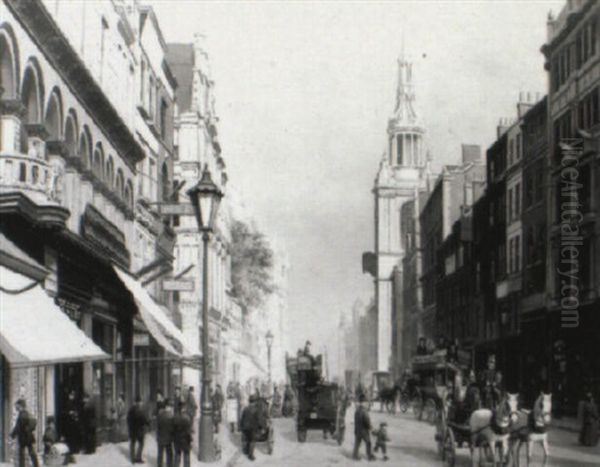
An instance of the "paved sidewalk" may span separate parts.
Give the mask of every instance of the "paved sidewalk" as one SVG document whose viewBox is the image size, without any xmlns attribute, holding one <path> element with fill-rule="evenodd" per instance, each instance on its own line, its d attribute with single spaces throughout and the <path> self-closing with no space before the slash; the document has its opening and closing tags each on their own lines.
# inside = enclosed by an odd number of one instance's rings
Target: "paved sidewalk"
<svg viewBox="0 0 600 467">
<path fill-rule="evenodd" d="M 128 442 L 115 444 L 107 443 L 98 447 L 96 453 L 92 455 L 86 455 L 82 454 L 76 455 L 77 464 L 69 464 L 75 467 L 131 467 L 132 465 L 129 460 L 129 446 Z M 237 461 L 239 440 L 239 435 L 232 436 L 221 429 L 219 436 L 221 447 L 221 459 L 211 464 L 204 464 L 199 462 L 197 448 L 194 448 L 191 457 L 191 466 L 198 467 L 209 465 L 215 467 L 224 467 L 233 465 Z M 149 432 L 145 437 L 144 456 L 145 464 L 134 464 L 135 466 L 146 467 L 156 467 L 157 463 L 157 447 L 154 434 Z M 15 464 L 5 463 L 0 463 L 0 467 L 14 467 Z M 41 463 L 41 455 L 39 459 Z"/>
</svg>

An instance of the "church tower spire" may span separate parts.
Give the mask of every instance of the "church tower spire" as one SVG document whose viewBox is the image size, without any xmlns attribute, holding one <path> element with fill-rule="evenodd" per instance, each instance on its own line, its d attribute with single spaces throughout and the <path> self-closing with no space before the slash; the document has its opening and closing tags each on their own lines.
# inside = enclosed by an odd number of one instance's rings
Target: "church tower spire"
<svg viewBox="0 0 600 467">
<path fill-rule="evenodd" d="M 424 126 L 417 113 L 415 107 L 416 98 L 413 81 L 413 64 L 407 59 L 403 51 L 397 62 L 398 68 L 397 77 L 396 102 L 394 112 L 388 123 L 389 151 L 389 164 L 394 167 L 422 168 L 425 164 L 423 137 L 425 132 Z"/>
</svg>

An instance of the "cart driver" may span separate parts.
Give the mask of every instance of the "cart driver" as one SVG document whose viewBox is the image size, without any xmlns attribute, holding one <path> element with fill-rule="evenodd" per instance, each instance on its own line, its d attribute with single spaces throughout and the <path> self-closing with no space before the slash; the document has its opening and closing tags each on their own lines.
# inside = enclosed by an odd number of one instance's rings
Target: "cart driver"
<svg viewBox="0 0 600 467">
<path fill-rule="evenodd" d="M 315 362 L 315 359 L 311 353 L 311 343 L 308 339 L 305 344 L 304 350 L 303 353 L 304 356 L 310 359 L 312 365 L 314 366 Z"/>
<path fill-rule="evenodd" d="M 492 354 L 488 357 L 487 368 L 483 373 L 481 388 L 483 397 L 484 407 L 491 409 L 494 409 L 500 400 L 501 392 L 501 387 L 502 377 L 499 371 L 496 370 L 496 358 L 494 354 Z"/>
</svg>

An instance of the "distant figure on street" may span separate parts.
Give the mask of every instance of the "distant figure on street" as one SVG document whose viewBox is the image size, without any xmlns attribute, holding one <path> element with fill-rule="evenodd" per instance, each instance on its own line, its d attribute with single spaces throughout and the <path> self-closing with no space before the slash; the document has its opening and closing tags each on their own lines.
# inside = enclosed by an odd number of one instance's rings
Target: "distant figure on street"
<svg viewBox="0 0 600 467">
<path fill-rule="evenodd" d="M 418 342 L 416 350 L 416 354 L 420 356 L 423 355 L 427 355 L 428 353 L 426 339 L 423 337 L 418 338 Z"/>
<path fill-rule="evenodd" d="M 386 445 L 390 440 L 387 431 L 387 422 L 381 422 L 378 430 L 374 430 L 373 434 L 375 437 L 375 441 L 374 452 L 377 452 L 380 448 L 383 455 L 383 460 L 387 461 L 388 459 Z"/>
<path fill-rule="evenodd" d="M 31 464 L 35 467 L 39 467 L 39 464 L 35 450 L 35 437 L 36 419 L 32 417 L 26 409 L 26 401 L 23 399 L 19 399 L 15 405 L 18 415 L 15 425 L 10 435 L 14 440 L 16 437 L 18 444 L 18 457 L 19 467 L 25 467 L 25 451 L 27 451 L 31 460 Z"/>
<path fill-rule="evenodd" d="M 157 467 L 163 467 L 163 458 L 166 458 L 166 467 L 173 467 L 173 443 L 174 421 L 173 406 L 170 400 L 166 399 L 163 407 L 160 411 L 157 418 L 157 429 L 156 436 L 158 449 L 157 460 Z"/>
<path fill-rule="evenodd" d="M 286 384 L 284 389 L 283 402 L 282 413 L 283 417 L 291 417 L 294 412 L 294 395 L 292 390 L 289 384 Z"/>
<path fill-rule="evenodd" d="M 258 397 L 254 394 L 249 397 L 249 405 L 244 408 L 242 412 L 241 418 L 242 446 L 243 452 L 251 461 L 255 460 L 254 453 L 254 439 L 255 433 L 259 428 Z"/>
<path fill-rule="evenodd" d="M 198 406 L 194 396 L 194 387 L 190 385 L 188 391 L 185 403 L 185 409 L 188 416 L 190 420 L 192 432 L 194 431 L 194 423 L 196 415 L 198 410 Z"/>
<path fill-rule="evenodd" d="M 239 419 L 239 411 L 238 398 L 236 392 L 236 388 L 234 382 L 230 381 L 227 386 L 226 393 L 227 400 L 226 405 L 226 412 L 227 424 L 231 433 L 235 433 Z"/>
<path fill-rule="evenodd" d="M 173 401 L 173 405 L 174 413 L 177 414 L 181 411 L 181 406 L 184 401 L 180 386 L 176 386 L 174 390 Z"/>
<path fill-rule="evenodd" d="M 55 420 L 53 416 L 49 416 L 46 421 L 46 425 L 42 439 L 44 448 L 43 455 L 44 463 L 50 454 L 53 446 L 58 440 L 57 432 L 56 431 Z"/>
<path fill-rule="evenodd" d="M 83 399 L 83 406 L 81 419 L 81 423 L 83 439 L 83 446 L 85 454 L 93 454 L 96 450 L 96 431 L 97 427 L 96 408 L 95 403 L 86 392 Z"/>
<path fill-rule="evenodd" d="M 116 437 L 118 442 L 125 440 L 127 433 L 127 411 L 124 394 L 120 393 L 115 406 L 116 416 Z"/>
<path fill-rule="evenodd" d="M 364 394 L 361 394 L 358 399 L 359 403 L 355 411 L 354 421 L 355 425 L 355 441 L 353 453 L 353 459 L 360 460 L 359 451 L 361 442 L 365 442 L 368 461 L 375 459 L 371 451 L 371 444 L 370 433 L 372 428 L 370 418 L 366 407 L 367 403 L 367 400 Z"/>
<path fill-rule="evenodd" d="M 156 423 L 158 414 L 162 408 L 164 408 L 165 397 L 161 389 L 157 389 L 156 393 L 154 405 L 151 415 L 152 429 L 155 430 L 156 428 Z"/>
<path fill-rule="evenodd" d="M 127 423 L 129 435 L 130 449 L 130 459 L 132 463 L 143 463 L 143 457 L 144 441 L 146 430 L 150 423 L 146 414 L 142 406 L 142 400 L 139 395 L 135 397 L 135 402 L 129 410 L 127 414 Z"/>
<path fill-rule="evenodd" d="M 62 416 L 63 424 L 62 431 L 67 445 L 69 449 L 68 460 L 69 462 L 74 463 L 75 459 L 74 455 L 78 453 L 80 448 L 81 431 L 80 422 L 80 407 L 76 397 L 76 394 L 75 390 L 71 389 L 65 402 Z"/>
<path fill-rule="evenodd" d="M 192 425 L 190 417 L 188 415 L 189 411 L 186 403 L 183 403 L 181 407 L 181 412 L 173 417 L 173 436 L 175 455 L 175 467 L 180 467 L 183 458 L 183 467 L 190 467 L 190 454 L 192 442 Z"/>
<path fill-rule="evenodd" d="M 222 420 L 222 410 L 224 402 L 224 397 L 222 389 L 220 384 L 216 384 L 216 386 L 212 396 L 213 414 L 214 428 L 216 433 L 220 432 L 219 431 L 219 426 Z"/>
<path fill-rule="evenodd" d="M 277 418 L 281 416 L 282 408 L 282 395 L 277 386 L 274 386 L 274 390 L 272 399 L 271 408 L 271 418 Z"/>
<path fill-rule="evenodd" d="M 599 417 L 598 408 L 590 390 L 586 391 L 586 392 L 580 408 L 582 424 L 580 432 L 579 441 L 583 446 L 593 447 L 597 445 L 599 440 Z"/>
</svg>

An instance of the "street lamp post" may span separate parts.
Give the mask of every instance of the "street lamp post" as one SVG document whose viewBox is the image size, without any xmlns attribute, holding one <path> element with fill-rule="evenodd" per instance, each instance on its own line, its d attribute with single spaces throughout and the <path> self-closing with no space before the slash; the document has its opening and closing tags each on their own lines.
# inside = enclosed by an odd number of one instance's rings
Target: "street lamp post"
<svg viewBox="0 0 600 467">
<path fill-rule="evenodd" d="M 269 389 L 270 391 L 272 377 L 271 379 L 271 350 L 274 337 L 271 331 L 272 330 L 268 330 L 265 337 L 266 339 L 268 355 L 268 377 Z"/>
<path fill-rule="evenodd" d="M 213 410 L 210 391 L 211 379 L 209 367 L 209 335 L 208 328 L 209 324 L 208 313 L 208 245 L 210 234 L 213 230 L 217 212 L 223 194 L 212 180 L 209 170 L 205 164 L 200 181 L 187 192 L 194 209 L 199 231 L 202 235 L 203 246 L 202 311 L 202 364 L 201 387 L 201 413 L 199 421 L 199 446 L 198 459 L 202 462 L 211 462 L 215 461 Z"/>
</svg>

